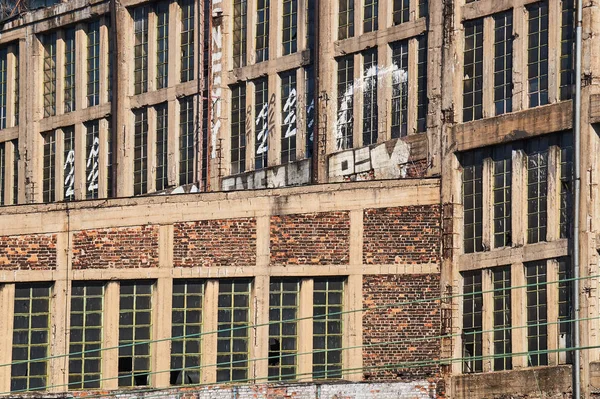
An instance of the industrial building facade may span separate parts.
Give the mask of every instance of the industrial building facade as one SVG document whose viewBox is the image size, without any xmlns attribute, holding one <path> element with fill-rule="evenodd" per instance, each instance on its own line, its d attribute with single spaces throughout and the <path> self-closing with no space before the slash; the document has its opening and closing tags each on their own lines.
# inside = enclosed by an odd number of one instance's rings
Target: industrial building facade
<svg viewBox="0 0 600 399">
<path fill-rule="evenodd" d="M 324 398 L 437 398 L 572 397 L 573 346 L 580 347 L 582 397 L 600 392 L 600 346 L 598 342 L 598 170 L 600 99 L 598 90 L 600 9 L 592 0 L 583 1 L 581 155 L 575 152 L 574 124 L 575 0 L 334 0 L 121 0 L 34 1 L 10 11 L 0 30 L 0 255 L 0 371 L 0 396 L 37 395 L 107 397 L 119 394 L 139 397 Z M 573 341 L 573 246 L 575 234 L 579 240 L 580 343 Z M 582 170 L 580 212 L 574 216 L 574 165 Z"/>
</svg>

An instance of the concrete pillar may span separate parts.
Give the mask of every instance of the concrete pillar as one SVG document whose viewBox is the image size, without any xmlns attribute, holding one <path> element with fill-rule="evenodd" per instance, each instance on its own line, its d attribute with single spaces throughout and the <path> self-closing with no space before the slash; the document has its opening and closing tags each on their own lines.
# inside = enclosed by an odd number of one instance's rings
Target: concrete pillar
<svg viewBox="0 0 600 399">
<path fill-rule="evenodd" d="M 118 362 L 119 352 L 117 347 L 119 344 L 119 320 L 120 298 L 120 287 L 118 281 L 110 281 L 106 283 L 104 294 L 104 307 L 105 311 L 103 317 L 103 348 L 112 348 L 102 351 L 101 368 L 102 366 L 102 388 L 108 390 L 118 388 Z"/>
<path fill-rule="evenodd" d="M 417 105 L 418 101 L 417 96 L 417 76 L 418 70 L 417 66 L 418 56 L 418 43 L 416 39 L 408 39 L 408 93 L 407 116 L 407 133 L 411 134 L 416 131 L 417 123 Z M 391 115 L 389 115 L 389 122 L 391 125 Z M 390 111 L 391 109 L 391 95 L 390 97 Z"/>
<path fill-rule="evenodd" d="M 482 317 L 482 337 L 483 371 L 488 372 L 493 370 L 494 359 L 490 356 L 494 354 L 494 332 L 492 331 L 494 327 L 494 297 L 492 275 L 492 269 L 485 269 L 481 271 L 482 273 L 483 308 Z"/>
<path fill-rule="evenodd" d="M 56 97 L 55 99 L 56 103 L 55 107 L 56 111 L 56 115 L 61 115 L 65 113 L 65 98 L 64 94 L 65 90 L 65 52 L 66 48 L 65 37 L 65 31 L 61 30 L 56 33 Z M 77 67 L 81 62 L 82 55 L 76 43 L 75 46 L 75 92 L 83 86 L 84 79 L 82 75 L 82 71 L 77 69 Z M 75 95 L 75 109 L 82 108 L 82 104 Z M 77 44 L 78 36 L 78 31 L 76 28 L 75 41 Z"/>
<path fill-rule="evenodd" d="M 246 171 L 254 170 L 255 162 L 255 141 L 256 137 L 255 108 L 254 101 L 255 103 L 255 83 L 250 81 L 246 86 Z M 222 153 L 221 155 L 225 161 L 230 158 L 230 154 L 226 154 Z M 217 158 L 217 169 L 219 166 L 219 161 Z M 230 161 L 225 163 L 229 165 Z M 225 141 L 230 141 L 226 139 Z"/>
<path fill-rule="evenodd" d="M 87 127 L 82 123 L 77 123 L 74 127 L 74 133 L 75 137 L 74 141 L 75 157 L 75 182 L 74 186 L 75 194 L 75 199 L 80 200 L 86 199 L 87 192 L 86 175 L 86 165 L 87 161 L 86 146 L 86 141 Z"/>
<path fill-rule="evenodd" d="M 19 203 L 33 203 L 42 202 L 42 166 L 43 142 L 39 133 L 39 121 L 43 113 L 41 106 L 42 102 L 42 91 L 30 90 L 27 84 L 20 84 L 20 98 L 23 106 L 20 113 L 21 119 L 19 126 L 19 152 L 21 156 L 19 175 L 19 186 L 24 187 L 23 194 L 19 193 Z M 42 87 L 43 82 L 42 77 L 43 47 L 33 31 L 33 26 L 26 28 L 25 40 L 20 42 L 20 53 L 22 61 L 20 65 L 20 76 L 24 77 L 24 82 L 35 82 L 34 87 Z"/>
<path fill-rule="evenodd" d="M 485 17 L 483 23 L 484 46 L 483 67 L 483 118 L 495 116 L 494 95 L 494 21 L 493 17 Z"/>
<path fill-rule="evenodd" d="M 526 157 L 522 150 L 516 150 L 512 152 L 512 177 L 511 198 L 512 212 L 511 216 L 512 242 L 513 246 L 523 246 L 526 240 L 527 220 L 526 181 L 527 177 L 526 166 Z"/>
<path fill-rule="evenodd" d="M 269 100 L 268 127 L 268 166 L 275 166 L 281 164 L 281 123 L 282 119 L 281 114 L 281 80 L 279 75 L 276 73 L 268 76 Z"/>
<path fill-rule="evenodd" d="M 561 172 L 560 167 L 560 149 L 556 146 L 549 147 L 548 162 L 548 173 L 547 180 L 548 184 L 547 189 L 547 232 L 546 241 L 552 241 L 560 239 L 560 204 L 561 200 L 560 196 L 561 186 L 560 176 Z"/>
<path fill-rule="evenodd" d="M 87 99 L 87 85 L 88 81 L 87 72 L 87 26 L 84 24 L 77 24 L 75 35 L 75 97 L 76 109 L 88 108 Z M 64 79 L 57 81 L 57 92 L 64 92 Z M 64 62 L 62 63 L 57 63 L 57 68 L 64 69 Z M 65 105 L 57 103 L 57 110 Z M 57 55 L 57 62 L 58 60 L 58 53 Z"/>
<path fill-rule="evenodd" d="M 548 344 L 547 346 L 549 351 L 548 356 L 548 364 L 551 366 L 558 365 L 559 353 L 555 352 L 559 347 L 559 327 L 558 323 L 559 309 L 559 286 L 558 261 L 555 259 L 549 259 L 547 262 L 547 280 L 549 284 L 546 285 L 547 293 L 547 320 Z"/>
<path fill-rule="evenodd" d="M 202 354 L 201 363 L 202 369 L 201 378 L 203 384 L 215 383 L 216 379 L 217 347 L 217 336 L 216 332 L 218 328 L 218 315 L 216 311 L 203 312 L 203 332 L 201 344 L 202 346 Z M 208 280 L 206 284 L 204 303 L 211 304 L 218 304 L 218 280 Z"/>
<path fill-rule="evenodd" d="M 4 154 L 5 157 L 4 162 L 5 171 L 4 182 L 4 204 L 13 204 L 14 202 L 13 193 L 14 175 L 17 171 L 14 170 L 15 145 L 13 141 L 4 142 L 5 147 L 4 148 L 5 153 Z"/>
<path fill-rule="evenodd" d="M 109 76 L 109 58 L 110 56 L 109 51 L 110 47 L 109 42 L 109 25 L 110 21 L 109 17 L 104 17 L 100 25 L 99 34 L 100 59 L 99 60 L 99 102 L 102 104 L 109 102 L 108 94 Z M 106 194 L 103 195 L 99 194 L 99 197 L 106 197 Z M 101 140 L 100 143 L 107 143 Z"/>
<path fill-rule="evenodd" d="M 181 72 L 180 74 L 181 64 L 181 10 L 177 1 L 174 1 L 169 4 L 168 49 L 168 85 L 172 86 L 180 82 Z"/>
<path fill-rule="evenodd" d="M 147 164 L 147 187 L 149 193 L 156 191 L 156 144 L 157 130 L 156 132 L 157 122 L 156 109 L 153 107 L 148 107 L 147 111 L 148 123 L 148 137 L 147 151 L 148 155 Z M 156 80 L 154 76 L 154 81 Z"/>
<path fill-rule="evenodd" d="M 311 100 L 306 98 L 306 71 L 303 67 L 296 69 L 296 113 L 296 126 L 297 130 L 296 137 L 296 159 L 299 160 L 306 158 L 307 123 L 306 112 L 307 103 Z"/>
<path fill-rule="evenodd" d="M 15 91 L 18 80 L 18 72 L 16 68 L 18 64 L 18 45 L 14 45 L 9 46 L 7 54 L 6 88 L 6 127 L 12 127 L 16 126 L 18 121 L 15 120 Z"/>
<path fill-rule="evenodd" d="M 299 381 L 312 381 L 312 364 L 313 338 L 313 302 L 314 280 L 310 278 L 304 278 L 301 282 L 299 300 L 298 317 L 299 319 L 297 328 L 298 330 L 298 342 L 297 373 Z"/>
<path fill-rule="evenodd" d="M 98 194 L 99 198 L 106 198 L 108 194 L 108 189 L 107 184 L 108 180 L 108 137 L 109 123 L 107 119 L 99 119 L 99 138 L 100 144 L 99 148 L 98 163 L 99 170 L 98 179 Z"/>
<path fill-rule="evenodd" d="M 385 142 L 391 138 L 391 110 L 392 88 L 392 73 L 385 73 L 378 77 L 377 82 L 377 102 L 378 126 L 378 143 Z M 378 46 L 378 64 L 379 68 L 386 68 L 391 65 L 392 55 L 390 45 Z M 381 2 L 379 5 L 380 7 L 379 24 L 389 18 L 382 12 L 388 7 L 387 2 Z M 384 10 L 382 10 L 382 5 Z"/>
<path fill-rule="evenodd" d="M 14 306 L 15 284 L 4 284 L 0 286 L 0 312 L 3 316 L 4 322 L 0 324 L 0 333 L 3 338 L 0 342 L 0 364 L 10 364 L 12 361 L 12 341 L 13 333 L 14 311 Z M 9 392 L 11 385 L 11 366 L 6 366 L 4 367 L 0 367 L 0 390 L 3 392 Z"/>
<path fill-rule="evenodd" d="M 561 5 L 561 1 L 550 1 L 548 4 L 548 19 L 549 23 L 548 36 L 548 91 L 549 103 L 557 103 L 560 99 L 560 78 L 561 32 L 560 28 L 562 24 Z"/>
<path fill-rule="evenodd" d="M 354 71 L 353 92 L 353 135 L 352 148 L 363 147 L 363 120 L 364 116 L 363 109 L 364 97 L 363 99 L 364 91 L 363 85 L 365 72 L 364 67 L 364 58 L 362 53 L 356 53 L 353 55 L 354 63 Z M 337 90 L 333 92 L 337 94 Z"/>
<path fill-rule="evenodd" d="M 483 160 L 482 190 L 483 208 L 482 215 L 483 213 L 482 230 L 483 230 L 482 241 L 484 248 L 490 249 L 493 248 L 494 238 L 493 209 L 493 186 L 494 182 L 493 177 L 493 160 L 488 157 Z"/>
<path fill-rule="evenodd" d="M 148 14 L 148 53 L 147 58 L 148 66 L 148 92 L 155 91 L 157 86 L 156 82 L 157 70 L 157 15 L 154 7 L 150 7 Z M 169 53 L 170 58 L 173 57 Z"/>
<path fill-rule="evenodd" d="M 527 44 L 528 40 L 527 31 L 527 20 L 528 14 L 524 5 L 524 0 L 513 0 L 513 72 L 512 76 L 513 80 L 513 95 L 512 104 L 513 112 L 522 110 L 528 108 L 527 85 Z"/>
<path fill-rule="evenodd" d="M 520 288 L 513 288 L 511 292 L 511 308 L 512 324 L 513 328 L 512 333 L 512 353 L 524 353 L 528 351 L 527 338 L 527 318 L 526 307 L 527 303 L 524 299 L 526 296 L 526 288 L 523 287 L 526 283 L 524 268 L 523 263 L 518 262 L 511 265 L 511 286 Z M 514 356 L 512 360 L 514 370 L 528 366 L 528 358 L 525 354 L 518 356 Z"/>
</svg>

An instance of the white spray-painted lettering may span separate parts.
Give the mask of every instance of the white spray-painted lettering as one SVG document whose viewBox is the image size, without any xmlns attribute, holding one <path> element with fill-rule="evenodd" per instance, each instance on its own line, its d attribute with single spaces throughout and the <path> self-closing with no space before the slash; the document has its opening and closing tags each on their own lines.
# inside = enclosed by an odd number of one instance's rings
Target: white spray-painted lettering
<svg viewBox="0 0 600 399">
<path fill-rule="evenodd" d="M 93 143 L 87 158 L 86 168 L 90 171 L 87 176 L 88 190 L 90 192 L 95 192 L 98 188 L 98 183 L 99 169 L 98 165 L 99 145 L 99 137 L 94 137 Z"/>
<path fill-rule="evenodd" d="M 75 153 L 72 148 L 68 153 L 65 162 L 63 170 L 66 171 L 65 176 L 64 182 L 65 190 L 65 197 L 71 197 L 74 193 L 74 175 L 75 157 Z"/>
<path fill-rule="evenodd" d="M 222 62 L 222 29 L 221 25 L 213 25 L 212 34 L 212 60 L 211 71 L 212 83 L 211 102 L 213 107 L 211 125 L 211 158 L 216 158 L 216 143 L 220 132 L 222 107 L 221 106 L 221 97 L 222 91 L 221 84 Z M 223 0 L 212 0 L 213 13 L 213 17 L 222 15 L 222 9 L 220 6 Z"/>
<path fill-rule="evenodd" d="M 307 129 L 310 133 L 309 138 L 309 142 L 313 143 L 313 136 L 314 132 L 313 128 L 314 124 L 314 116 L 315 102 L 314 98 L 312 98 L 306 109 L 307 119 Z"/>
<path fill-rule="evenodd" d="M 268 119 L 269 105 L 266 101 L 261 110 L 256 117 L 255 122 L 257 129 L 257 134 L 256 138 L 258 145 L 256 151 L 256 155 L 260 155 L 264 153 L 268 150 L 267 140 L 268 134 Z"/>
<path fill-rule="evenodd" d="M 284 115 L 285 113 L 284 124 L 287 126 L 285 136 L 283 137 L 287 138 L 295 136 L 297 132 L 296 123 L 296 107 L 297 97 L 295 87 L 290 92 L 283 109 Z"/>
</svg>

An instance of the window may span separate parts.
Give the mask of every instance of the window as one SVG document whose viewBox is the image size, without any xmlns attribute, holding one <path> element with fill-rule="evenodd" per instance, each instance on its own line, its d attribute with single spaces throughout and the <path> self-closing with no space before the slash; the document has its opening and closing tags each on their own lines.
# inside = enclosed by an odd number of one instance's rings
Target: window
<svg viewBox="0 0 600 399">
<path fill-rule="evenodd" d="M 87 39 L 88 37 L 87 48 L 87 95 L 88 107 L 94 106 L 99 104 L 99 83 L 100 79 L 99 75 L 100 67 L 100 60 L 99 56 L 100 52 L 100 39 L 99 34 L 100 26 L 99 21 L 95 21 L 88 24 Z"/>
<path fill-rule="evenodd" d="M 232 87 L 232 104 L 231 127 L 231 173 L 234 174 L 245 172 L 246 150 L 246 118 L 245 112 L 246 94 L 246 88 L 245 84 L 241 84 Z"/>
<path fill-rule="evenodd" d="M 180 157 L 179 184 L 182 185 L 194 183 L 194 168 L 195 154 L 193 110 L 194 102 L 192 97 L 187 97 L 180 100 Z"/>
<path fill-rule="evenodd" d="M 493 182 L 493 212 L 494 246 L 496 248 L 508 246 L 512 245 L 511 226 L 511 196 L 512 174 L 512 151 L 510 146 L 495 147 L 493 153 L 493 174 L 492 178 Z"/>
<path fill-rule="evenodd" d="M 168 185 L 168 105 L 165 103 L 156 107 L 156 116 L 157 120 L 156 125 L 156 190 L 164 190 Z"/>
<path fill-rule="evenodd" d="M 11 391 L 25 391 L 46 389 L 48 369 L 47 358 L 49 351 L 51 286 L 47 284 L 39 284 L 16 284 L 15 289 L 13 335 L 12 352 L 11 383 Z"/>
<path fill-rule="evenodd" d="M 191 0 L 180 0 L 181 14 L 181 82 L 186 82 L 194 79 L 194 7 L 195 1 Z"/>
<path fill-rule="evenodd" d="M 139 94 L 147 91 L 148 69 L 147 71 L 148 63 L 148 6 L 141 6 L 133 9 L 134 29 L 134 37 L 135 41 L 134 48 L 134 94 Z"/>
<path fill-rule="evenodd" d="M 526 263 L 525 268 L 527 291 L 527 348 L 528 352 L 547 351 L 548 328 L 547 323 L 547 287 L 546 260 L 541 261 Z M 528 353 L 528 366 L 533 366 L 548 365 L 548 353 Z"/>
<path fill-rule="evenodd" d="M 483 227 L 482 223 L 483 217 L 483 189 L 482 185 L 483 171 L 483 154 L 480 150 L 475 152 L 465 153 L 463 161 L 463 178 L 462 185 L 464 225 L 464 236 L 463 240 L 464 249 L 464 253 L 470 253 L 483 251 L 483 241 L 482 243 Z"/>
<path fill-rule="evenodd" d="M 283 56 L 297 52 L 297 38 L 298 0 L 283 0 L 283 31 L 282 35 L 283 43 Z"/>
<path fill-rule="evenodd" d="M 548 2 L 542 1 L 531 4 L 527 8 L 529 17 L 528 40 L 528 82 L 529 106 L 532 107 L 548 104 L 548 21 Z"/>
<path fill-rule="evenodd" d="M 336 150 L 348 149 L 353 147 L 353 85 L 354 65 L 353 54 L 339 59 L 338 64 L 337 98 L 338 102 L 336 140 Z"/>
<path fill-rule="evenodd" d="M 151 336 L 152 321 L 151 317 L 153 284 L 149 282 L 124 283 L 123 281 L 120 285 L 119 337 L 118 383 L 119 387 L 146 386 L 150 384 L 150 371 L 151 347 L 149 341 Z"/>
<path fill-rule="evenodd" d="M 235 69 L 246 65 L 247 25 L 247 0 L 234 0 L 233 37 L 233 63 Z"/>
<path fill-rule="evenodd" d="M 200 363 L 202 321 L 202 307 L 204 291 L 204 283 L 199 280 L 174 280 L 173 285 L 172 338 L 171 348 L 171 372 L 170 381 L 171 385 L 194 384 L 200 384 Z"/>
<path fill-rule="evenodd" d="M 571 235 L 571 231 L 572 227 L 571 223 L 573 216 L 572 212 L 573 198 L 573 189 L 572 185 L 573 179 L 573 136 L 569 133 L 565 133 L 560 136 L 560 222 L 560 238 L 569 238 Z"/>
<path fill-rule="evenodd" d="M 427 58 L 428 48 L 427 35 L 422 35 L 417 38 L 418 49 L 417 58 L 417 132 L 425 132 L 427 128 L 428 98 L 427 95 Z"/>
<path fill-rule="evenodd" d="M 281 162 L 284 164 L 296 160 L 296 142 L 297 124 L 296 120 L 297 104 L 296 79 L 296 70 L 281 75 L 281 105 L 282 115 L 281 138 Z"/>
<path fill-rule="evenodd" d="M 107 143 L 106 141 L 107 149 L 107 156 L 106 160 L 107 164 L 107 177 L 106 181 L 107 193 L 107 197 L 110 198 L 113 196 L 113 142 L 114 138 L 113 138 L 110 118 L 107 122 Z"/>
<path fill-rule="evenodd" d="M 482 281 L 481 271 L 475 271 L 473 272 L 463 273 L 463 327 L 462 331 L 463 351 L 463 373 L 470 373 L 483 371 L 482 348 L 482 318 L 483 304 Z"/>
<path fill-rule="evenodd" d="M 393 0 L 393 24 L 396 25 L 404 23 L 409 21 L 410 9 L 410 0 Z"/>
<path fill-rule="evenodd" d="M 363 87 L 363 145 L 368 145 L 376 143 L 378 138 L 378 119 L 377 94 L 378 76 L 377 53 L 377 48 L 366 51 L 363 54 L 364 76 Z"/>
<path fill-rule="evenodd" d="M 102 331 L 103 309 L 104 283 L 86 282 L 75 282 L 72 287 L 71 300 L 69 355 L 69 390 L 78 389 L 100 388 L 101 382 L 101 352 L 103 335 Z"/>
<path fill-rule="evenodd" d="M 574 21 L 575 9 L 573 0 L 562 0 L 561 31 L 561 44 L 560 67 L 560 100 L 566 100 L 571 99 L 573 94 L 573 86 L 575 81 L 573 61 L 574 31 Z"/>
<path fill-rule="evenodd" d="M 463 82 L 463 122 L 466 122 L 483 118 L 483 19 L 471 21 L 465 23 L 464 73 Z"/>
<path fill-rule="evenodd" d="M 156 5 L 157 27 L 157 68 L 156 81 L 157 89 L 161 89 L 168 86 L 168 33 L 169 11 L 169 4 L 166 2 L 161 2 Z M 181 57 L 183 61 L 185 58 Z"/>
<path fill-rule="evenodd" d="M 76 56 L 75 43 L 75 36 L 76 32 L 74 27 L 64 30 L 65 59 L 64 86 L 64 113 L 73 112 L 76 108 L 75 91 L 76 86 L 75 75 L 75 60 Z M 88 54 L 88 64 L 89 62 L 89 52 Z"/>
<path fill-rule="evenodd" d="M 378 0 L 364 0 L 364 9 L 363 32 L 365 33 L 372 32 L 378 30 Z"/>
<path fill-rule="evenodd" d="M 269 345 L 269 380 L 287 380 L 296 378 L 296 356 L 298 349 L 298 335 L 297 326 L 299 289 L 301 284 L 296 280 L 286 280 L 272 279 L 270 283 L 269 323 Z"/>
<path fill-rule="evenodd" d="M 313 65 L 305 68 L 305 78 L 306 112 L 306 157 L 308 158 L 312 157 L 313 149 L 313 142 L 315 127 L 315 74 Z"/>
<path fill-rule="evenodd" d="M 338 40 L 349 38 L 354 36 L 354 0 L 339 0 L 338 35 Z"/>
<path fill-rule="evenodd" d="M 248 377 L 249 337 L 248 330 L 250 315 L 250 280 L 237 279 L 233 280 L 219 280 L 218 309 L 218 325 L 217 350 L 217 382 L 245 382 Z"/>
<path fill-rule="evenodd" d="M 134 195 L 146 194 L 147 190 L 147 164 L 148 154 L 147 150 L 148 138 L 148 131 L 147 110 L 145 109 L 134 110 L 135 123 L 134 132 Z"/>
<path fill-rule="evenodd" d="M 559 337 L 559 348 L 572 348 L 571 335 L 571 328 L 573 316 L 572 309 L 572 302 L 571 295 L 572 291 L 570 278 L 572 278 L 571 271 L 571 259 L 568 257 L 558 258 L 558 276 L 559 280 L 558 289 L 558 305 Z M 566 360 L 562 363 L 570 363 L 570 352 L 559 352 L 559 357 L 562 357 Z"/>
<path fill-rule="evenodd" d="M 42 39 L 43 49 L 44 53 L 43 58 L 43 97 L 44 117 L 54 116 L 56 112 L 56 33 L 51 33 L 46 35 Z"/>
<path fill-rule="evenodd" d="M 7 66 L 8 58 L 8 52 L 7 48 L 2 48 L 0 51 L 0 129 L 6 129 L 7 103 L 7 74 L 8 64 Z"/>
<path fill-rule="evenodd" d="M 493 297 L 493 326 L 494 330 L 493 334 L 494 346 L 494 371 L 512 369 L 512 359 L 509 354 L 512 353 L 511 326 L 511 272 L 510 265 L 506 267 L 498 268 L 492 270 Z"/>
<path fill-rule="evenodd" d="M 19 52 L 17 46 L 14 53 L 15 57 L 14 76 L 15 76 L 14 87 L 14 126 L 18 126 L 19 122 L 19 84 L 20 80 L 19 61 Z"/>
<path fill-rule="evenodd" d="M 314 280 L 313 305 L 313 379 L 322 379 L 341 378 L 342 374 L 342 323 L 343 297 L 344 280 L 337 278 L 320 278 Z"/>
<path fill-rule="evenodd" d="M 512 23 L 513 14 L 512 10 L 494 16 L 494 94 L 495 114 L 500 115 L 512 111 L 512 48 L 513 44 Z"/>
<path fill-rule="evenodd" d="M 6 146 L 4 142 L 0 144 L 0 205 L 5 205 L 6 199 L 5 187 L 6 165 L 5 166 L 6 158 Z"/>
<path fill-rule="evenodd" d="M 257 11 L 256 34 L 256 62 L 262 62 L 269 59 L 269 4 L 270 0 L 257 0 Z"/>
<path fill-rule="evenodd" d="M 73 127 L 63 128 L 64 147 L 63 162 L 63 171 L 64 192 L 63 196 L 65 201 L 73 201 L 75 198 L 75 190 L 74 192 L 75 184 L 75 136 Z"/>
<path fill-rule="evenodd" d="M 428 14 L 428 0 L 419 0 L 419 5 L 418 3 L 419 11 L 419 17 L 426 17 Z"/>
<path fill-rule="evenodd" d="M 548 156 L 548 139 L 543 137 L 541 138 L 532 139 L 527 142 L 527 214 L 528 218 L 527 235 L 527 243 L 535 243 L 546 240 L 547 222 Z"/>
<path fill-rule="evenodd" d="M 268 82 L 266 78 L 263 78 L 255 81 L 255 127 L 256 131 L 255 150 L 255 169 L 267 168 L 268 156 L 268 117 L 269 113 L 268 92 Z"/>
<path fill-rule="evenodd" d="M 55 166 L 56 158 L 56 143 L 55 132 L 51 131 L 43 134 L 44 147 L 43 166 L 43 202 L 51 202 L 55 201 L 55 187 L 56 165 Z"/>
<path fill-rule="evenodd" d="M 13 149 L 13 204 L 18 204 L 18 174 L 19 170 L 18 165 L 19 158 L 18 139 L 16 139 L 11 141 Z"/>
<path fill-rule="evenodd" d="M 94 199 L 98 198 L 99 163 L 100 142 L 99 137 L 99 121 L 93 121 L 85 123 L 86 135 L 86 199 Z"/>
<path fill-rule="evenodd" d="M 391 117 L 391 138 L 405 137 L 408 133 L 408 126 L 407 122 L 408 116 L 408 81 L 409 77 L 408 58 L 408 50 L 409 48 L 408 41 L 401 41 L 392 44 L 392 61 L 394 68 L 392 75 L 392 95 L 391 104 L 392 108 Z"/>
</svg>

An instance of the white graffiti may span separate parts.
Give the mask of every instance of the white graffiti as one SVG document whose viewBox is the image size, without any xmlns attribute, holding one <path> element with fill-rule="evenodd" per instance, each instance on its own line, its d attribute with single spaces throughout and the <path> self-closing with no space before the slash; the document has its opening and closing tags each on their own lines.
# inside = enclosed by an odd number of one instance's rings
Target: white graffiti
<svg viewBox="0 0 600 399">
<path fill-rule="evenodd" d="M 266 153 L 268 149 L 268 140 L 267 142 L 268 134 L 268 119 L 269 105 L 266 101 L 261 110 L 256 117 L 255 122 L 256 126 L 260 127 L 257 131 L 256 139 L 258 146 L 256 150 L 256 155 L 260 155 Z"/>
<path fill-rule="evenodd" d="M 74 195 L 74 181 L 75 157 L 75 153 L 72 148 L 68 153 L 64 165 L 63 170 L 67 172 L 65 174 L 64 185 L 65 189 L 64 193 L 65 199 Z"/>
<path fill-rule="evenodd" d="M 89 172 L 87 176 L 88 192 L 95 192 L 98 188 L 98 184 L 99 168 L 98 164 L 99 146 L 99 138 L 94 136 L 94 140 L 87 159 L 86 168 Z"/>
<path fill-rule="evenodd" d="M 313 130 L 314 124 L 314 115 L 313 115 L 315 108 L 315 101 L 313 97 L 308 105 L 306 110 L 307 120 L 307 130 L 310 131 L 309 140 L 310 144 L 311 143 L 313 142 L 314 128 Z"/>
<path fill-rule="evenodd" d="M 296 111 L 297 93 L 294 87 L 290 92 L 285 104 L 284 105 L 283 110 L 285 117 L 283 122 L 287 127 L 286 132 L 284 138 L 287 138 L 295 136 L 297 132 L 296 123 Z"/>
<path fill-rule="evenodd" d="M 217 150 L 217 139 L 220 133 L 222 108 L 221 101 L 222 87 L 221 89 L 222 57 L 222 28 L 220 24 L 216 24 L 212 30 L 212 62 L 211 69 L 212 85 L 211 100 L 213 108 L 212 112 L 211 129 L 211 159 L 216 158 Z M 222 0 L 212 0 L 213 12 L 213 17 L 221 15 L 223 11 L 221 7 Z"/>
</svg>

